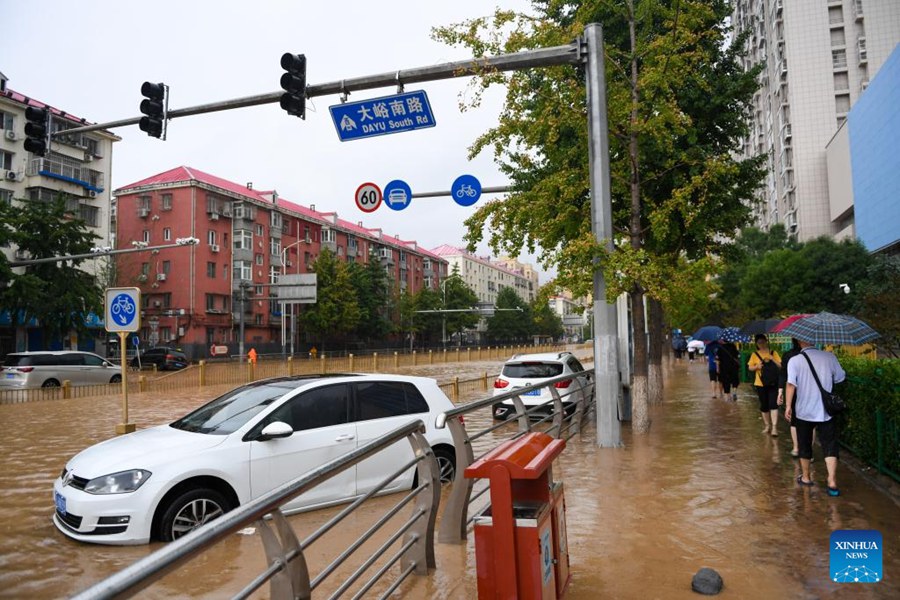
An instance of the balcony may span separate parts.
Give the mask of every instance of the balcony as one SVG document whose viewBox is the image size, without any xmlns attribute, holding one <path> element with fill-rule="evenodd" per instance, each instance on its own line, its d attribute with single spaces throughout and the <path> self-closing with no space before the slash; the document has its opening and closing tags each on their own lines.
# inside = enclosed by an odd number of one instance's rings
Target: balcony
<svg viewBox="0 0 900 600">
<path fill-rule="evenodd" d="M 860 37 L 857 41 L 858 59 L 859 63 L 863 64 L 867 62 L 867 58 L 866 37 Z"/>
<path fill-rule="evenodd" d="M 29 162 L 26 174 L 30 176 L 44 176 L 81 186 L 87 190 L 97 193 L 104 192 L 104 174 L 98 171 L 87 168 L 82 164 L 70 159 L 36 158 Z"/>
<path fill-rule="evenodd" d="M 862 20 L 864 17 L 863 4 L 862 0 L 852 0 L 852 7 L 855 20 Z"/>
</svg>

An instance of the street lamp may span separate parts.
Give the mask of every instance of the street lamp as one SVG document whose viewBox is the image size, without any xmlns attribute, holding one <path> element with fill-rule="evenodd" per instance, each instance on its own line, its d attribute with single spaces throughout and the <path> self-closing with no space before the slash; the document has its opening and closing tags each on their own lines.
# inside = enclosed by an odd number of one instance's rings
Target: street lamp
<svg viewBox="0 0 900 600">
<path fill-rule="evenodd" d="M 243 360 L 244 352 L 244 348 L 245 312 L 245 303 L 248 299 L 248 292 L 252 285 L 249 281 L 242 280 L 239 285 L 239 296 L 238 298 L 240 302 L 239 325 L 239 360 Z"/>
</svg>

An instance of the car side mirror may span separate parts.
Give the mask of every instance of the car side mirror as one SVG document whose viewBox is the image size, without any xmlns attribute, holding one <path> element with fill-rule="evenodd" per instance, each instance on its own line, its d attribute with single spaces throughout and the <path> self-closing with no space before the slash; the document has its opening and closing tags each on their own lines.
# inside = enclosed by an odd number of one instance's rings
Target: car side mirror
<svg viewBox="0 0 900 600">
<path fill-rule="evenodd" d="M 291 436 L 293 432 L 292 427 L 286 423 L 279 421 L 275 421 L 265 427 L 257 438 L 257 441 L 267 441 L 273 439 L 286 438 Z"/>
</svg>

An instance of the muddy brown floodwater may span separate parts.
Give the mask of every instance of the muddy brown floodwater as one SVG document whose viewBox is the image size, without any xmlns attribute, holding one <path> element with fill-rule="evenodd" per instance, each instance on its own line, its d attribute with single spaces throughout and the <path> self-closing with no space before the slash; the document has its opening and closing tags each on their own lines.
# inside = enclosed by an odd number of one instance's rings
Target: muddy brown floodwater
<svg viewBox="0 0 900 600">
<path fill-rule="evenodd" d="M 843 496 L 831 499 L 824 491 L 824 464 L 818 447 L 813 465 L 816 487 L 800 489 L 794 481 L 799 467 L 791 457 L 789 435 L 783 422 L 779 439 L 762 435 L 754 393 L 742 386 L 737 404 L 711 399 L 703 364 L 667 366 L 665 404 L 652 409 L 653 425 L 649 436 L 633 436 L 623 428 L 623 449 L 597 448 L 593 426 L 571 440 L 554 468 L 554 476 L 565 483 L 568 536 L 573 574 L 567 598 L 677 599 L 697 597 L 690 589 L 691 576 L 704 565 L 718 570 L 726 583 L 721 598 L 900 598 L 900 506 L 842 465 L 838 474 Z M 161 547 L 157 544 L 137 547 L 109 547 L 71 542 L 52 526 L 52 482 L 68 458 L 89 445 L 110 437 L 120 416 L 119 397 L 0 405 L 0 598 L 57 598 L 72 595 Z M 264 566 L 258 534 L 235 535 L 141 594 L 142 598 L 223 598 L 237 591 Z M 884 538 L 884 581 L 876 584 L 839 584 L 829 581 L 829 535 L 835 529 L 877 529 Z M 436 544 L 438 569 L 427 577 L 412 577 L 394 596 L 455 599 L 475 598 L 475 559 L 471 534 L 467 544 Z M 131 417 L 141 428 L 167 422 L 228 388 L 130 397 Z M 419 366 L 415 372 L 442 380 L 497 373 L 499 362 Z M 347 546 L 392 499 L 379 497 L 328 542 L 328 548 Z M 331 509 L 289 517 L 302 538 L 337 510 Z M 487 423 L 489 416 L 466 418 L 472 427 Z M 461 400 L 472 400 L 485 392 L 468 392 Z M 310 556 L 311 572 L 324 557 Z"/>
</svg>

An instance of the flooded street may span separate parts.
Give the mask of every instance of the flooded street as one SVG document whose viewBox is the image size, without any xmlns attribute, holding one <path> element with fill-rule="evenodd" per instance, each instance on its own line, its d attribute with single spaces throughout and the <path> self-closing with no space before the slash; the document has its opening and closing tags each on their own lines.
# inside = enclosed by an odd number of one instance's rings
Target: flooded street
<svg viewBox="0 0 900 600">
<path fill-rule="evenodd" d="M 621 449 L 599 449 L 595 444 L 593 427 L 571 440 L 555 467 L 554 476 L 565 483 L 568 536 L 573 574 L 567 598 L 677 599 L 698 597 L 690 589 L 691 576 L 704 565 L 718 570 L 725 582 L 722 598 L 900 598 L 900 507 L 841 464 L 838 476 L 843 496 L 829 499 L 824 490 L 824 464 L 817 446 L 813 465 L 816 487 L 800 489 L 794 480 L 800 466 L 790 457 L 790 436 L 783 421 L 778 439 L 762 435 L 755 394 L 743 384 L 737 404 L 711 398 L 703 364 L 688 369 L 686 361 L 667 370 L 666 402 L 653 410 L 653 429 L 649 436 L 632 437 L 626 426 Z M 118 548 L 69 541 L 52 526 L 52 482 L 68 458 L 89 445 L 110 437 L 120 419 L 120 398 L 112 397 L 0 405 L 0 534 L 0 598 L 62 598 L 83 589 L 155 550 L 159 545 Z M 221 598 L 238 591 L 265 563 L 257 533 L 233 536 L 140 596 L 146 598 Z M 834 529 L 878 529 L 884 537 L 884 582 L 872 585 L 833 584 L 828 580 L 828 537 Z M 471 598 L 475 596 L 474 555 L 471 535 L 467 544 L 436 546 L 438 568 L 430 577 L 413 578 L 400 587 L 406 598 Z M 131 418 L 141 428 L 167 422 L 226 390 L 222 389 L 187 390 L 168 395 L 147 394 L 131 396 Z M 415 372 L 444 381 L 497 373 L 499 361 L 415 367 Z M 350 521 L 360 529 L 343 528 L 321 551 L 350 543 L 366 526 L 365 521 L 396 499 L 382 497 Z M 302 539 L 339 509 L 328 509 L 289 518 Z M 309 558 L 312 573 L 327 559 L 316 551 Z M 464 402 L 491 392 L 469 390 L 461 398 Z M 466 419 L 474 428 L 489 417 Z"/>
</svg>

